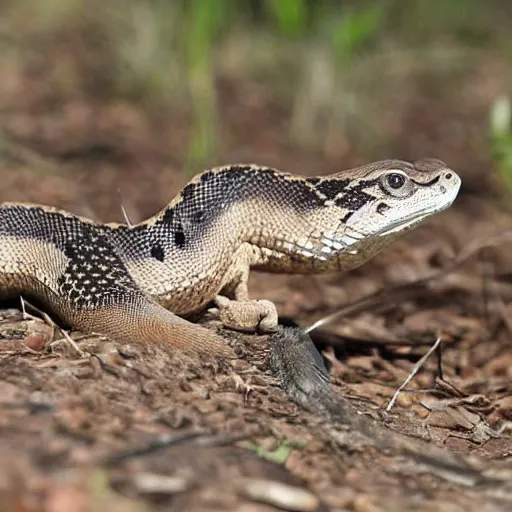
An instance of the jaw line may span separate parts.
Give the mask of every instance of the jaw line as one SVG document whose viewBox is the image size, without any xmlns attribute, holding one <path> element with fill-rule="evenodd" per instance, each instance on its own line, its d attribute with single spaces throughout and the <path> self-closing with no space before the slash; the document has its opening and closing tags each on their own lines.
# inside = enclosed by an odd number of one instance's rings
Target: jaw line
<svg viewBox="0 0 512 512">
<path fill-rule="evenodd" d="M 393 226 L 387 229 L 376 234 L 376 236 L 380 237 L 389 235 L 406 229 L 412 225 L 418 223 L 423 219 L 430 215 L 427 213 L 422 215 L 418 215 L 414 217 L 411 217 L 405 221 L 395 223 Z"/>
<path fill-rule="evenodd" d="M 450 207 L 453 203 L 456 197 L 455 195 L 451 201 L 447 202 L 440 207 L 436 208 L 428 209 L 396 222 L 389 227 L 375 235 L 380 237 L 388 235 L 401 230 L 405 229 L 409 227 L 413 224 L 417 224 L 427 217 L 434 215 L 443 211 Z"/>
<path fill-rule="evenodd" d="M 377 237 L 386 236 L 395 232 L 400 231 L 409 227 L 413 224 L 416 224 L 422 221 L 422 220 L 447 208 L 449 205 L 441 209 L 435 210 L 425 211 L 401 220 L 396 222 L 389 227 L 382 231 L 376 234 Z"/>
</svg>

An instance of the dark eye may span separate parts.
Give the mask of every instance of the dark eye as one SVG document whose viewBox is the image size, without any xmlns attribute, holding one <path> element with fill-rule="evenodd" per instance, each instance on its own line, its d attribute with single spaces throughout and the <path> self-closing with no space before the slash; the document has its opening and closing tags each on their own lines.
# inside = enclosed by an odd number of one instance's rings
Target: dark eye
<svg viewBox="0 0 512 512">
<path fill-rule="evenodd" d="M 405 176 L 401 174 L 397 173 L 391 173 L 386 176 L 386 180 L 389 187 L 393 189 L 397 189 L 401 188 L 405 184 L 406 180 Z"/>
<path fill-rule="evenodd" d="M 403 199 L 411 196 L 415 192 L 416 188 L 414 183 L 405 173 L 394 170 L 390 170 L 381 176 L 380 181 L 380 186 L 383 192 L 388 196 L 394 197 L 398 199 Z"/>
</svg>

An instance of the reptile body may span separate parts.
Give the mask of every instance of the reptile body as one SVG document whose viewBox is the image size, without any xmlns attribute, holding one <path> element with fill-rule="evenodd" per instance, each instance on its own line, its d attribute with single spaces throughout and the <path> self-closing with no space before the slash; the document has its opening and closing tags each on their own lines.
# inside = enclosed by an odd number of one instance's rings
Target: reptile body
<svg viewBox="0 0 512 512">
<path fill-rule="evenodd" d="M 216 300 L 223 323 L 234 328 L 272 330 L 277 324 L 276 308 L 267 301 L 249 301 L 247 283 L 250 268 L 281 273 L 312 273 L 344 271 L 359 266 L 425 218 L 450 206 L 460 189 L 460 178 L 439 160 L 424 160 L 413 164 L 397 160 L 387 160 L 326 176 L 304 177 L 252 165 L 235 165 L 208 170 L 193 178 L 170 204 L 150 219 L 132 226 L 124 224 L 100 224 L 54 208 L 22 203 L 3 203 L 0 207 L 0 291 L 4 296 L 21 295 L 35 296 L 67 323 L 86 332 L 97 332 L 126 341 L 165 343 L 184 350 L 227 354 L 228 350 L 220 337 L 179 317 L 204 309 L 212 300 Z"/>
</svg>

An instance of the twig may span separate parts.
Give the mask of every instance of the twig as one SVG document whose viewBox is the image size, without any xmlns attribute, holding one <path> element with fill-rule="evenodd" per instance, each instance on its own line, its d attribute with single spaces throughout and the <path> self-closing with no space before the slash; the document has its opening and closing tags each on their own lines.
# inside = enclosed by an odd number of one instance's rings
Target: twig
<svg viewBox="0 0 512 512">
<path fill-rule="evenodd" d="M 132 227 L 133 225 L 131 222 L 126 210 L 124 207 L 120 188 L 117 188 L 117 192 L 119 197 L 120 205 L 121 210 L 125 221 L 128 226 L 128 227 Z"/>
<path fill-rule="evenodd" d="M 389 295 L 408 297 L 416 288 L 420 288 L 431 281 L 436 280 L 452 272 L 461 266 L 477 253 L 484 249 L 497 246 L 508 242 L 512 242 L 512 230 L 507 230 L 500 233 L 487 237 L 478 238 L 464 247 L 459 253 L 451 264 L 445 268 L 412 282 L 392 287 L 384 288 L 344 306 L 331 314 L 315 322 L 304 330 L 307 333 L 337 318 L 343 317 L 366 309 L 379 303 L 381 299 L 389 299 Z"/>
<path fill-rule="evenodd" d="M 144 456 L 168 447 L 188 443 L 201 446 L 219 446 L 230 445 L 247 438 L 247 435 L 216 435 L 206 431 L 199 431 L 195 432 L 188 432 L 176 435 L 168 435 L 162 436 L 151 441 L 145 445 L 124 450 L 109 456 L 105 459 L 104 464 L 110 467 L 118 465 L 132 458 Z"/>
<path fill-rule="evenodd" d="M 77 352 L 80 357 L 86 357 L 86 353 L 81 349 L 78 346 L 75 342 L 71 337 L 67 331 L 59 327 L 58 327 L 64 338 L 73 349 Z M 55 343 L 59 341 L 60 340 L 55 340 L 54 344 Z"/>
<path fill-rule="evenodd" d="M 400 393 L 407 385 L 417 373 L 431 354 L 435 351 L 440 344 L 442 339 L 439 336 L 434 344 L 427 352 L 416 364 L 410 373 L 400 387 L 396 391 L 393 396 L 386 408 L 386 412 L 389 412 L 394 405 Z"/>
<path fill-rule="evenodd" d="M 344 346 L 353 345 L 357 347 L 365 346 L 366 347 L 416 347 L 424 345 L 431 346 L 431 339 L 427 340 L 419 337 L 413 337 L 406 339 L 382 338 L 378 339 L 349 336 L 342 335 L 341 338 L 336 334 L 327 331 L 321 333 L 321 338 L 318 340 L 331 346 L 337 346 L 341 344 Z"/>
<path fill-rule="evenodd" d="M 129 459 L 150 454 L 160 449 L 189 442 L 194 440 L 202 436 L 207 436 L 212 435 L 208 432 L 204 431 L 199 431 L 197 432 L 188 432 L 181 434 L 169 436 L 162 436 L 150 442 L 143 446 L 130 448 L 109 456 L 105 459 L 104 464 L 109 467 L 118 465 Z"/>
<path fill-rule="evenodd" d="M 44 321 L 54 329 L 58 329 L 62 334 L 64 338 L 72 348 L 77 352 L 80 357 L 85 357 L 85 352 L 81 350 L 75 342 L 65 330 L 60 327 L 53 321 L 49 315 L 33 305 L 20 296 L 22 312 L 23 319 L 25 320 L 29 318 L 39 320 L 38 318 L 26 312 L 25 304 L 39 314 L 44 320 Z"/>
<path fill-rule="evenodd" d="M 437 376 L 440 380 L 444 382 L 443 368 L 442 361 L 442 348 L 440 344 L 436 352 L 437 356 Z"/>
</svg>

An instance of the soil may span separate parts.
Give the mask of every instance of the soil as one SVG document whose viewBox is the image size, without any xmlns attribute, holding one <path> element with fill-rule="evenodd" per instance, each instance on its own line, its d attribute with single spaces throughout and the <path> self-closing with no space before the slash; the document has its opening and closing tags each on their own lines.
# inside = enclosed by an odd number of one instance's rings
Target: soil
<svg viewBox="0 0 512 512">
<path fill-rule="evenodd" d="M 23 316 L 18 303 L 6 304 L 1 313 L 0 342 L 0 510 L 24 512 L 195 510 L 294 511 L 349 510 L 360 512 L 412 510 L 510 510 L 512 495 L 506 481 L 512 481 L 512 348 L 511 215 L 494 196 L 495 184 L 487 151 L 473 147 L 471 136 L 455 147 L 446 140 L 442 121 L 448 114 L 418 100 L 401 119 L 395 142 L 396 157 L 431 156 L 442 158 L 461 173 L 465 186 L 455 206 L 405 237 L 361 268 L 341 276 L 285 276 L 251 275 L 251 296 L 275 301 L 283 320 L 305 326 L 335 311 L 340 315 L 313 333 L 313 339 L 329 364 L 332 390 L 351 400 L 358 411 L 375 417 L 376 427 L 426 440 L 450 453 L 473 457 L 476 477 L 430 468 L 404 455 L 341 435 L 347 431 L 293 404 L 269 369 L 267 339 L 261 336 L 222 332 L 240 357 L 233 363 L 190 359 L 166 351 L 119 344 L 97 337 L 71 333 L 81 353 L 56 329 L 38 316 Z M 4 123 L 11 144 L 3 165 L 0 200 L 37 202 L 59 206 L 103 221 L 122 221 L 117 188 L 133 222 L 163 207 L 189 178 L 181 171 L 188 132 L 186 117 L 150 123 L 141 111 L 124 104 L 93 104 L 79 98 L 69 99 L 58 113 L 19 103 L 11 91 L 10 101 L 17 106 Z M 305 150 L 291 144 L 285 135 L 286 115 L 254 85 L 220 84 L 221 152 L 213 164 L 252 160 L 307 175 L 335 171 L 367 160 L 355 150 L 346 152 L 341 163 L 338 155 Z M 432 355 L 386 413 L 393 395 L 439 336 L 443 348 Z M 477 98 L 458 106 L 474 123 L 483 122 Z"/>
</svg>

